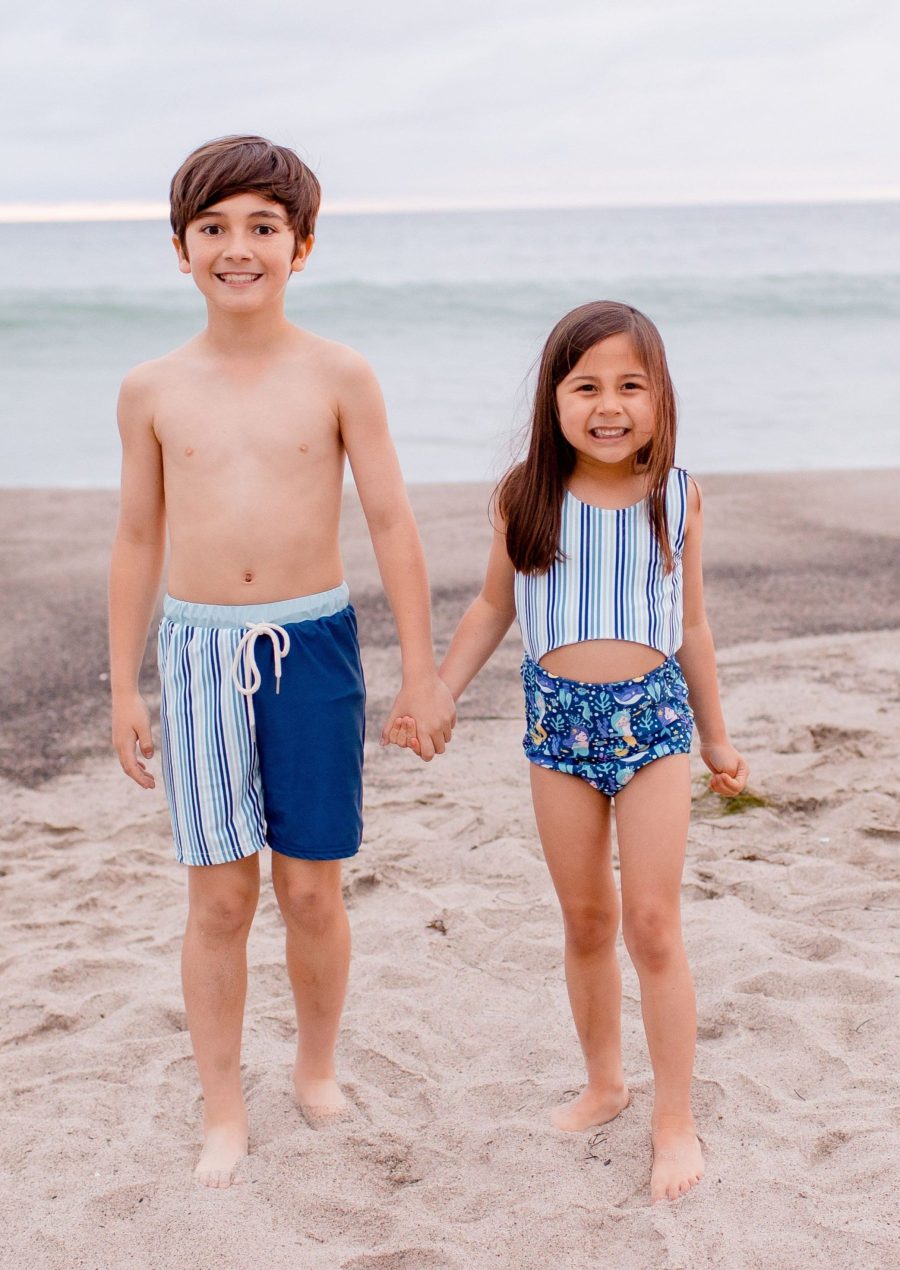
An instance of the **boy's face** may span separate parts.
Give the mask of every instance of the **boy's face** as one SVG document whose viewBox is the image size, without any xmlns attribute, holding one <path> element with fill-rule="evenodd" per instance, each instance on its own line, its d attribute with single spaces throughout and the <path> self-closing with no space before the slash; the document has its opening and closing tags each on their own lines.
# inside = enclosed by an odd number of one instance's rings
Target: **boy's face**
<svg viewBox="0 0 900 1270">
<path fill-rule="evenodd" d="M 181 271 L 191 275 L 209 303 L 234 311 L 255 311 L 280 299 L 292 272 L 302 270 L 313 244 L 312 235 L 298 247 L 293 230 L 283 206 L 255 193 L 250 192 L 234 195 L 206 209 L 186 227 L 184 247 L 177 238 L 173 239 Z"/>
</svg>

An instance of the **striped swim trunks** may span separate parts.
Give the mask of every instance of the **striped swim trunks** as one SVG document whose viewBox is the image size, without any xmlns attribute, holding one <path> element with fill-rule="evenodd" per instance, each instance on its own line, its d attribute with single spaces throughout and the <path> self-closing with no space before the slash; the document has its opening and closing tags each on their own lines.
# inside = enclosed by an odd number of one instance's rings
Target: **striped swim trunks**
<svg viewBox="0 0 900 1270">
<path fill-rule="evenodd" d="M 362 833 L 362 773 L 365 720 L 365 691 L 354 612 L 345 583 L 326 592 L 263 605 L 204 605 L 166 597 L 158 640 L 161 699 L 162 767 L 178 861 L 190 865 L 210 865 L 246 858 L 268 845 L 281 854 L 303 859 L 326 860 L 346 858 L 358 852 Z"/>
</svg>

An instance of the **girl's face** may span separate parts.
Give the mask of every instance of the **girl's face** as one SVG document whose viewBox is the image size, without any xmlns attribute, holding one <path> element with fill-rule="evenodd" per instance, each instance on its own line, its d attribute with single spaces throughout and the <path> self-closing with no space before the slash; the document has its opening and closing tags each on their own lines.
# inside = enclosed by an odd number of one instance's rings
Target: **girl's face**
<svg viewBox="0 0 900 1270">
<path fill-rule="evenodd" d="M 629 334 L 620 333 L 600 341 L 588 350 L 556 388 L 556 400 L 562 433 L 577 452 L 579 464 L 611 466 L 620 465 L 629 472 L 633 469 L 633 458 L 653 437 L 655 421 L 650 381 L 635 351 Z"/>
</svg>

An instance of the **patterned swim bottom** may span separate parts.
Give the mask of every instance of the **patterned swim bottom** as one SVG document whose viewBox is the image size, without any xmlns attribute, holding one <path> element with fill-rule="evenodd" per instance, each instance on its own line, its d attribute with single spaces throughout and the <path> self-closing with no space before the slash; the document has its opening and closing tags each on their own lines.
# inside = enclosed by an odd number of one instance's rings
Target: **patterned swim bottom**
<svg viewBox="0 0 900 1270">
<path fill-rule="evenodd" d="M 522 742 L 527 759 L 538 766 L 580 777 L 609 797 L 614 797 L 640 768 L 661 757 L 690 752 L 694 716 L 687 699 L 687 687 L 680 666 L 673 656 L 645 676 L 611 683 L 593 683 L 571 680 L 549 673 L 526 655 L 521 668 L 526 704 L 526 732 Z"/>
</svg>

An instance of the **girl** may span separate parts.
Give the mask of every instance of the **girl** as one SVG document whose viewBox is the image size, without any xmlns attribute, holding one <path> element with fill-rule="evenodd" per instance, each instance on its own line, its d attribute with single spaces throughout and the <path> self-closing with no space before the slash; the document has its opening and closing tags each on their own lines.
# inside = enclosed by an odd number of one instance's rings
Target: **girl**
<svg viewBox="0 0 900 1270">
<path fill-rule="evenodd" d="M 680 889 L 691 800 L 689 760 L 693 718 L 700 733 L 702 758 L 713 774 L 710 785 L 719 795 L 736 795 L 744 787 L 749 769 L 728 738 L 719 700 L 713 642 L 704 609 L 701 566 L 702 502 L 696 482 L 674 464 L 676 407 L 661 337 L 648 318 L 625 304 L 596 301 L 566 314 L 549 335 L 540 363 L 527 458 L 508 472 L 496 490 L 494 539 L 483 588 L 460 622 L 440 672 L 458 699 L 518 617 L 524 643 L 525 738 L 538 831 L 565 922 L 565 979 L 586 1064 L 587 1084 L 578 1098 L 553 1110 L 551 1121 L 559 1130 L 581 1130 L 613 1120 L 628 1104 L 620 1044 L 620 974 L 615 948 L 620 908 L 612 870 L 610 818 L 614 809 L 619 847 L 624 941 L 639 975 L 642 1013 L 655 1079 L 651 1197 L 676 1199 L 701 1180 L 704 1165 L 692 1118 L 690 1096 L 695 1038 L 695 997 L 680 930 Z M 395 719 L 383 738 L 418 749 L 414 719 Z"/>
</svg>

